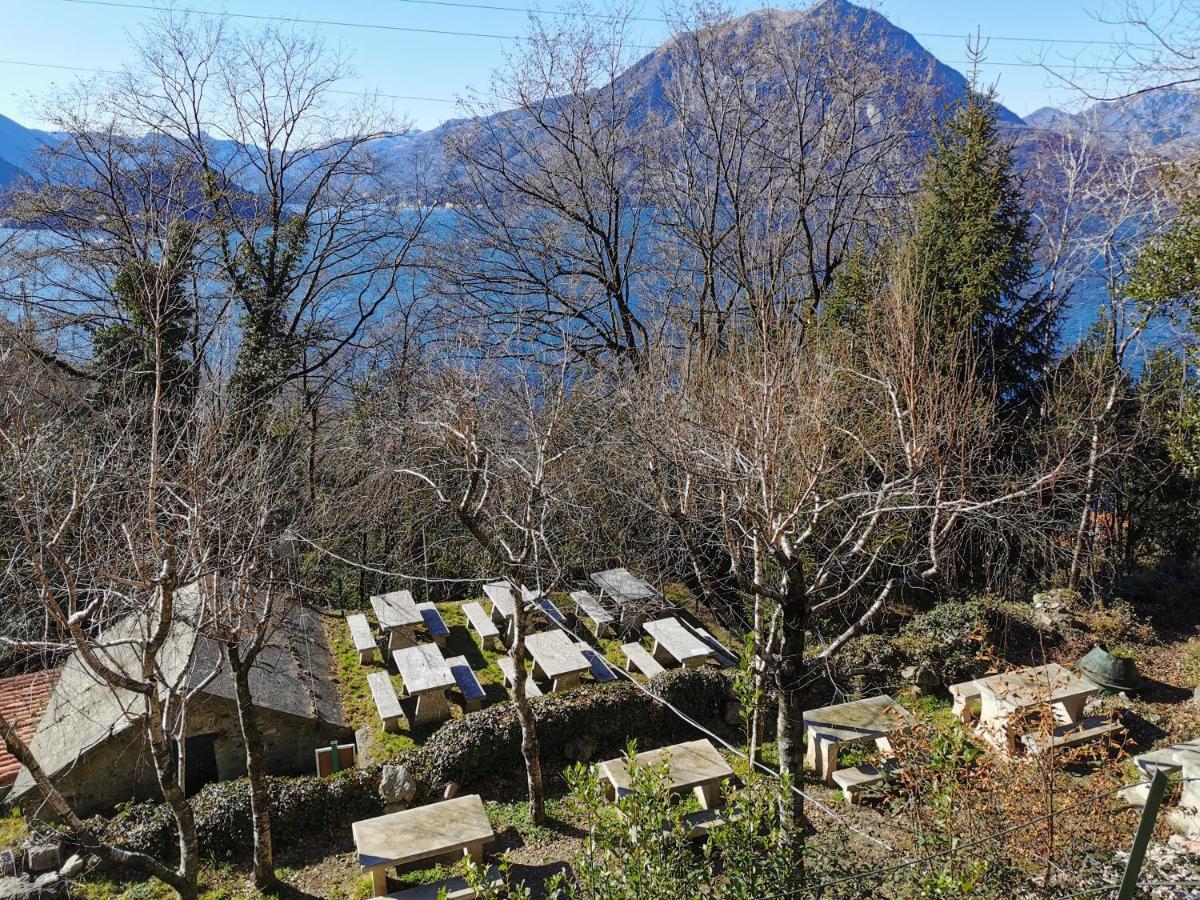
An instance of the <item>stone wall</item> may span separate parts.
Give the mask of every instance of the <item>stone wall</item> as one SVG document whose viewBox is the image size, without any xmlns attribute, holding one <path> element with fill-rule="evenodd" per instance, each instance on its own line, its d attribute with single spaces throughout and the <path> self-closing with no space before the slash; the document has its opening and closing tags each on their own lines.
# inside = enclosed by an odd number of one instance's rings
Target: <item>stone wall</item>
<svg viewBox="0 0 1200 900">
<path fill-rule="evenodd" d="M 54 779 L 80 815 L 105 812 L 125 802 L 161 799 L 152 759 L 142 729 L 132 728 L 110 739 L 81 757 L 72 767 Z M 269 773 L 279 775 L 313 774 L 315 770 L 314 750 L 336 739 L 344 743 L 353 739 L 353 732 L 345 727 L 300 718 L 260 708 L 258 712 L 258 721 L 268 748 L 266 767 Z M 214 748 L 220 781 L 245 775 L 245 758 L 234 703 L 226 699 L 204 694 L 188 707 L 187 736 L 215 734 Z M 42 807 L 40 795 L 35 791 L 21 800 L 21 808 L 30 816 L 49 815 Z"/>
</svg>

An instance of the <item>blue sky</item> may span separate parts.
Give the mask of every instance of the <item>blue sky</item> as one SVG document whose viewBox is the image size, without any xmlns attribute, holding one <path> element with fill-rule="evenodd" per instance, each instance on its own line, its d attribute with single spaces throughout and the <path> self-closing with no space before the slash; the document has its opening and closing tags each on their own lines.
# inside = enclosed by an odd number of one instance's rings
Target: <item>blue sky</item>
<svg viewBox="0 0 1200 900">
<path fill-rule="evenodd" d="M 1044 61 L 1063 67 L 1095 67 L 1114 49 L 1103 42 L 1121 39 L 1121 29 L 1102 20 L 1117 5 L 1111 0 L 1012 0 L 1005 2 L 948 0 L 877 0 L 876 7 L 944 61 L 965 70 L 965 39 L 979 27 L 987 43 L 983 80 L 996 85 L 1002 101 L 1020 115 L 1044 105 L 1070 105 L 1079 96 L 1033 63 Z M 108 69 L 118 68 L 130 59 L 130 39 L 149 12 L 112 5 L 89 5 L 63 0 L 0 0 L 0 114 L 37 127 L 37 98 L 53 86 L 87 75 L 17 63 Z M 396 114 L 426 129 L 457 113 L 453 100 L 470 86 L 484 87 L 492 70 L 503 63 L 507 42 L 490 37 L 472 37 L 326 25 L 317 26 L 329 42 L 349 52 L 357 76 L 345 87 L 428 99 L 394 100 Z M 289 16 L 409 28 L 510 35 L 520 34 L 527 25 L 526 13 L 464 8 L 411 0 L 178 0 L 177 6 L 234 13 Z M 665 24 L 639 21 L 637 43 L 655 46 L 667 36 Z M 491 6 L 529 7 L 529 0 L 460 0 Z M 727 0 L 736 12 L 759 8 L 762 0 Z M 643 16 L 659 17 L 661 6 L 653 0 L 642 3 Z M 554 0 L 541 0 L 542 10 L 555 9 Z M 144 6 L 154 0 L 123 0 Z M 1043 43 L 1052 40 L 1082 43 Z"/>
</svg>

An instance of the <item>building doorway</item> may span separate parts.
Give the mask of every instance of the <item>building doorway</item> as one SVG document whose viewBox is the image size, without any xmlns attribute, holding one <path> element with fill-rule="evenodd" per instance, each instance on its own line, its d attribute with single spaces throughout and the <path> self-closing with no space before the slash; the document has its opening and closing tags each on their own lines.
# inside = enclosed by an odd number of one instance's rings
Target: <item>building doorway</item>
<svg viewBox="0 0 1200 900">
<path fill-rule="evenodd" d="M 185 741 L 186 760 L 185 781 L 185 790 L 188 796 L 192 796 L 205 785 L 219 780 L 219 775 L 215 750 L 216 732 L 188 737 Z"/>
</svg>

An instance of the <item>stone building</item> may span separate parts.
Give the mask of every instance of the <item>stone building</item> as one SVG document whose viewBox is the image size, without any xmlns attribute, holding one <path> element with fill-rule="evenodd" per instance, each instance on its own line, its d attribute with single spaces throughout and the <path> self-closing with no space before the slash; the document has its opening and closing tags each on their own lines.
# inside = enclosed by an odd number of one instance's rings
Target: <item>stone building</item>
<svg viewBox="0 0 1200 900">
<path fill-rule="evenodd" d="M 81 815 L 104 811 L 124 801 L 158 798 L 159 792 L 142 722 L 146 699 L 135 693 L 115 688 L 100 679 L 77 651 L 64 665 L 29 748 L 50 777 Z M 274 627 L 251 672 L 250 685 L 259 724 L 267 745 L 267 770 L 274 774 L 314 774 L 314 751 L 331 743 L 353 741 L 353 731 L 346 726 L 332 674 L 333 663 L 320 615 L 302 605 L 289 603 L 278 608 Z M 219 645 L 194 624 L 195 618 L 180 614 L 158 657 L 164 680 L 194 692 L 186 707 L 184 732 L 187 788 L 190 793 L 209 782 L 242 776 L 245 772 L 244 754 L 237 717 L 233 679 L 223 662 Z M 104 631 L 104 662 L 133 673 L 140 654 L 135 648 L 147 639 L 147 622 L 133 616 Z M 27 769 L 22 768 L 7 799 L 35 816 L 42 809 L 42 796 Z M 181 605 L 198 594 L 194 586 L 179 592 Z"/>
</svg>

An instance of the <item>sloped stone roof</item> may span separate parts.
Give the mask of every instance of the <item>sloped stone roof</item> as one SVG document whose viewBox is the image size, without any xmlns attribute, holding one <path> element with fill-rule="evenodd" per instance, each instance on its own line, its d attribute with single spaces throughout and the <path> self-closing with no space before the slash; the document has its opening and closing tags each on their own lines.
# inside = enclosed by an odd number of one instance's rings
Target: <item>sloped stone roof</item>
<svg viewBox="0 0 1200 900">
<path fill-rule="evenodd" d="M 250 686 L 256 706 L 304 719 L 340 725 L 345 722 L 332 675 L 333 662 L 319 614 L 301 604 L 285 603 L 276 608 L 276 624 L 251 673 Z M 51 778 L 60 774 L 110 738 L 133 727 L 145 713 L 145 700 L 140 694 L 108 686 L 77 652 L 67 659 L 29 747 Z M 199 608 L 197 585 L 191 585 L 177 592 L 180 611 L 158 657 L 162 681 L 179 686 L 205 684 L 201 693 L 233 700 L 235 694 L 232 676 L 223 662 L 218 642 L 194 628 L 195 619 L 187 610 Z M 139 645 L 148 640 L 150 623 L 144 616 L 130 616 L 104 631 L 101 657 L 106 665 L 133 676 L 140 670 Z M 13 799 L 33 788 L 32 776 L 23 768 L 13 785 Z"/>
</svg>

